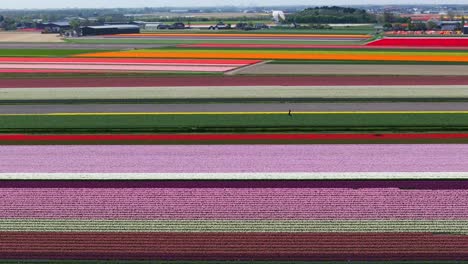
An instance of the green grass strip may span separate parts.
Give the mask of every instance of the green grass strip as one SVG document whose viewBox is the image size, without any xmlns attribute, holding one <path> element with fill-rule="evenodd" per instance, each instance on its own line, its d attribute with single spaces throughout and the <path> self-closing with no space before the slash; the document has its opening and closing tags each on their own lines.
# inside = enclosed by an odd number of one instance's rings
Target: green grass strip
<svg viewBox="0 0 468 264">
<path fill-rule="evenodd" d="M 361 40 L 343 41 L 322 41 L 306 40 L 302 41 L 280 40 L 258 40 L 252 39 L 252 40 L 222 39 L 221 40 L 215 39 L 194 40 L 180 39 L 151 39 L 145 38 L 123 39 L 80 39 L 66 40 L 70 43 L 81 44 L 153 44 L 158 45 L 163 44 L 167 45 L 186 44 L 200 44 L 207 43 L 220 44 L 224 43 L 229 44 L 305 44 L 328 45 L 347 45 L 362 44 L 366 42 Z"/>
<path fill-rule="evenodd" d="M 66 57 L 74 55 L 82 54 L 87 53 L 101 52 L 103 50 L 87 50 L 73 49 L 71 50 L 67 49 L 63 50 L 57 49 L 0 49 L 0 57 Z"/>
<path fill-rule="evenodd" d="M 88 115 L 38 115 L 0 116 L 0 132 L 29 132 L 33 131 L 44 132 L 68 132 L 72 131 L 103 132 L 111 132 L 111 130 L 156 132 L 161 131 L 192 132 L 206 132 L 223 131 L 227 132 L 258 131 L 381 131 L 422 131 L 426 130 L 441 131 L 468 131 L 468 113 L 396 113 L 378 114 L 374 113 L 346 114 L 338 113 L 294 114 L 290 117 L 286 112 L 282 114 L 189 114 L 139 115 L 125 114 L 103 115 L 98 114 Z"/>
<path fill-rule="evenodd" d="M 189 34 L 241 34 L 246 35 L 277 34 L 306 34 L 329 35 L 369 35 L 375 33 L 375 29 L 371 26 L 356 26 L 352 27 L 335 27 L 332 29 L 300 29 L 284 28 L 286 29 L 278 28 L 271 28 L 267 30 L 239 30 L 234 28 L 229 30 L 211 30 L 207 29 L 193 30 L 143 30 L 142 33 L 166 33 Z M 214 25 L 219 21 L 197 21 L 192 23 L 192 25 Z M 267 24 L 272 21 L 266 21 L 258 20 L 256 21 L 248 21 L 248 23 L 263 23 Z M 231 26 L 235 26 L 239 21 L 222 21 L 226 24 L 231 24 Z M 168 24 L 175 22 L 163 22 Z"/>
<path fill-rule="evenodd" d="M 296 233 L 307 232 L 386 232 L 421 233 L 468 234 L 468 220 L 66 220 L 20 219 L 2 219 L 0 222 L 0 232 L 237 232 L 292 232 Z"/>
</svg>

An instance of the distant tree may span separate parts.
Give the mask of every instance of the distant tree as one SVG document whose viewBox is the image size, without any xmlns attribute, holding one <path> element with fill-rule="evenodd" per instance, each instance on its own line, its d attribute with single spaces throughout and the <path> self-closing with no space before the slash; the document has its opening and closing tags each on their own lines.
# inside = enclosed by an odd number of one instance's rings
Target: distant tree
<svg viewBox="0 0 468 264">
<path fill-rule="evenodd" d="M 433 30 L 437 29 L 438 25 L 437 23 L 431 20 L 432 21 L 427 22 L 427 29 L 429 30 Z"/>
<path fill-rule="evenodd" d="M 17 29 L 16 22 L 13 18 L 7 17 L 5 18 L 4 18 L 2 22 L 2 26 L 5 30 L 9 31 L 10 30 L 15 30 Z"/>
<path fill-rule="evenodd" d="M 450 21 L 453 21 L 455 17 L 455 12 L 450 10 L 450 12 L 449 10 L 447 16 L 448 16 Z"/>
<path fill-rule="evenodd" d="M 331 7 L 326 6 L 322 7 L 308 8 L 294 14 L 290 15 L 286 17 L 287 22 L 294 23 L 324 24 L 335 23 L 373 23 L 377 22 L 376 16 L 368 13 L 364 10 L 352 8 L 348 8 L 333 6 Z"/>
<path fill-rule="evenodd" d="M 393 13 L 385 11 L 383 15 L 383 19 L 384 23 L 392 23 L 396 22 L 395 19 L 395 15 Z"/>
<path fill-rule="evenodd" d="M 106 21 L 105 17 L 100 16 L 99 18 L 98 16 L 97 22 L 100 26 L 101 25 L 105 23 Z"/>
<path fill-rule="evenodd" d="M 0 22 L 3 22 L 4 20 L 4 18 L 1 14 L 0 16 Z"/>
<path fill-rule="evenodd" d="M 114 21 L 112 16 L 106 16 L 104 19 L 105 22 L 113 22 Z"/>
<path fill-rule="evenodd" d="M 69 22 L 70 24 L 71 29 L 78 32 L 80 29 L 81 25 L 81 21 L 78 19 L 74 19 Z"/>
<path fill-rule="evenodd" d="M 92 23 L 89 19 L 85 19 L 87 20 L 81 22 L 81 26 L 87 27 L 85 26 L 91 26 L 92 24 Z"/>
</svg>

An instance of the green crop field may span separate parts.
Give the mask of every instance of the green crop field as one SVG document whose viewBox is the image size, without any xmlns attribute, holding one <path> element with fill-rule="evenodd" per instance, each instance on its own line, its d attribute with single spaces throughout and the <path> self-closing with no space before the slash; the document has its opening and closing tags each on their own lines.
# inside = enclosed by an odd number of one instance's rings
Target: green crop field
<svg viewBox="0 0 468 264">
<path fill-rule="evenodd" d="M 286 113 L 282 114 L 275 113 L 271 114 L 260 113 L 256 114 L 146 114 L 142 115 L 120 114 L 107 115 L 103 114 L 79 115 L 22 115 L 12 116 L 6 115 L 0 116 L 0 132 L 100 132 L 117 131 L 137 132 L 144 131 L 160 132 L 169 131 L 177 132 L 240 131 L 419 131 L 423 130 L 438 131 L 445 131 L 468 130 L 468 113 L 388 113 L 384 114 L 362 113 L 357 114 L 329 113 L 297 114 L 290 116 Z"/>
</svg>

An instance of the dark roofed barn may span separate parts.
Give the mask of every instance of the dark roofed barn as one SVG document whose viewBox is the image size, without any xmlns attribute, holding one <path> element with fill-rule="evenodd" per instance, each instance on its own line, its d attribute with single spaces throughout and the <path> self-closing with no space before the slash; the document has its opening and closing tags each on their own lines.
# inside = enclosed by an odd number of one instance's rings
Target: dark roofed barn
<svg viewBox="0 0 468 264">
<path fill-rule="evenodd" d="M 70 30 L 71 28 L 69 22 L 51 22 L 47 23 L 38 23 L 37 26 L 38 29 L 43 29 L 43 33 L 57 33 L 62 32 L 66 30 Z"/>
<path fill-rule="evenodd" d="M 130 25 L 127 24 L 123 25 L 114 25 L 94 26 L 81 27 L 83 37 L 84 36 L 102 35 L 123 34 L 129 34 L 140 33 L 140 27 L 136 25 Z"/>
</svg>

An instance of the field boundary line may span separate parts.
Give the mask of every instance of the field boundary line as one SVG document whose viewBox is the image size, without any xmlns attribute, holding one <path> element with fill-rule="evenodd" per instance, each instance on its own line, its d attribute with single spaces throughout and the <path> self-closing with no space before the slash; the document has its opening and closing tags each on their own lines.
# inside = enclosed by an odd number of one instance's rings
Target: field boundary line
<svg viewBox="0 0 468 264">
<path fill-rule="evenodd" d="M 36 113 L 0 114 L 0 117 L 17 116 L 126 116 L 130 115 L 134 116 L 147 115 L 187 115 L 274 115 L 287 113 L 287 111 L 275 111 L 273 112 L 109 112 L 95 113 L 91 112 L 87 113 Z M 468 114 L 468 111 L 329 111 L 331 112 L 323 111 L 313 111 L 309 112 L 303 111 L 292 112 L 296 115 L 341 115 L 339 114 L 348 115 L 360 115 L 373 114 L 371 115 L 385 114 L 389 115 L 396 114 Z"/>
<path fill-rule="evenodd" d="M 244 66 L 239 67 L 233 70 L 226 71 L 224 74 L 229 76 L 236 75 L 240 72 L 256 66 L 260 66 L 272 62 L 272 60 L 263 60 L 265 61 L 256 62 L 258 63 L 251 64 Z"/>
<path fill-rule="evenodd" d="M 126 180 L 130 181 L 135 180 L 357 180 L 361 179 L 368 180 L 414 180 L 429 179 L 433 180 L 452 179 L 468 179 L 468 172 L 293 172 L 279 173 L 261 172 L 259 173 L 0 173 L 0 180 Z"/>
</svg>

